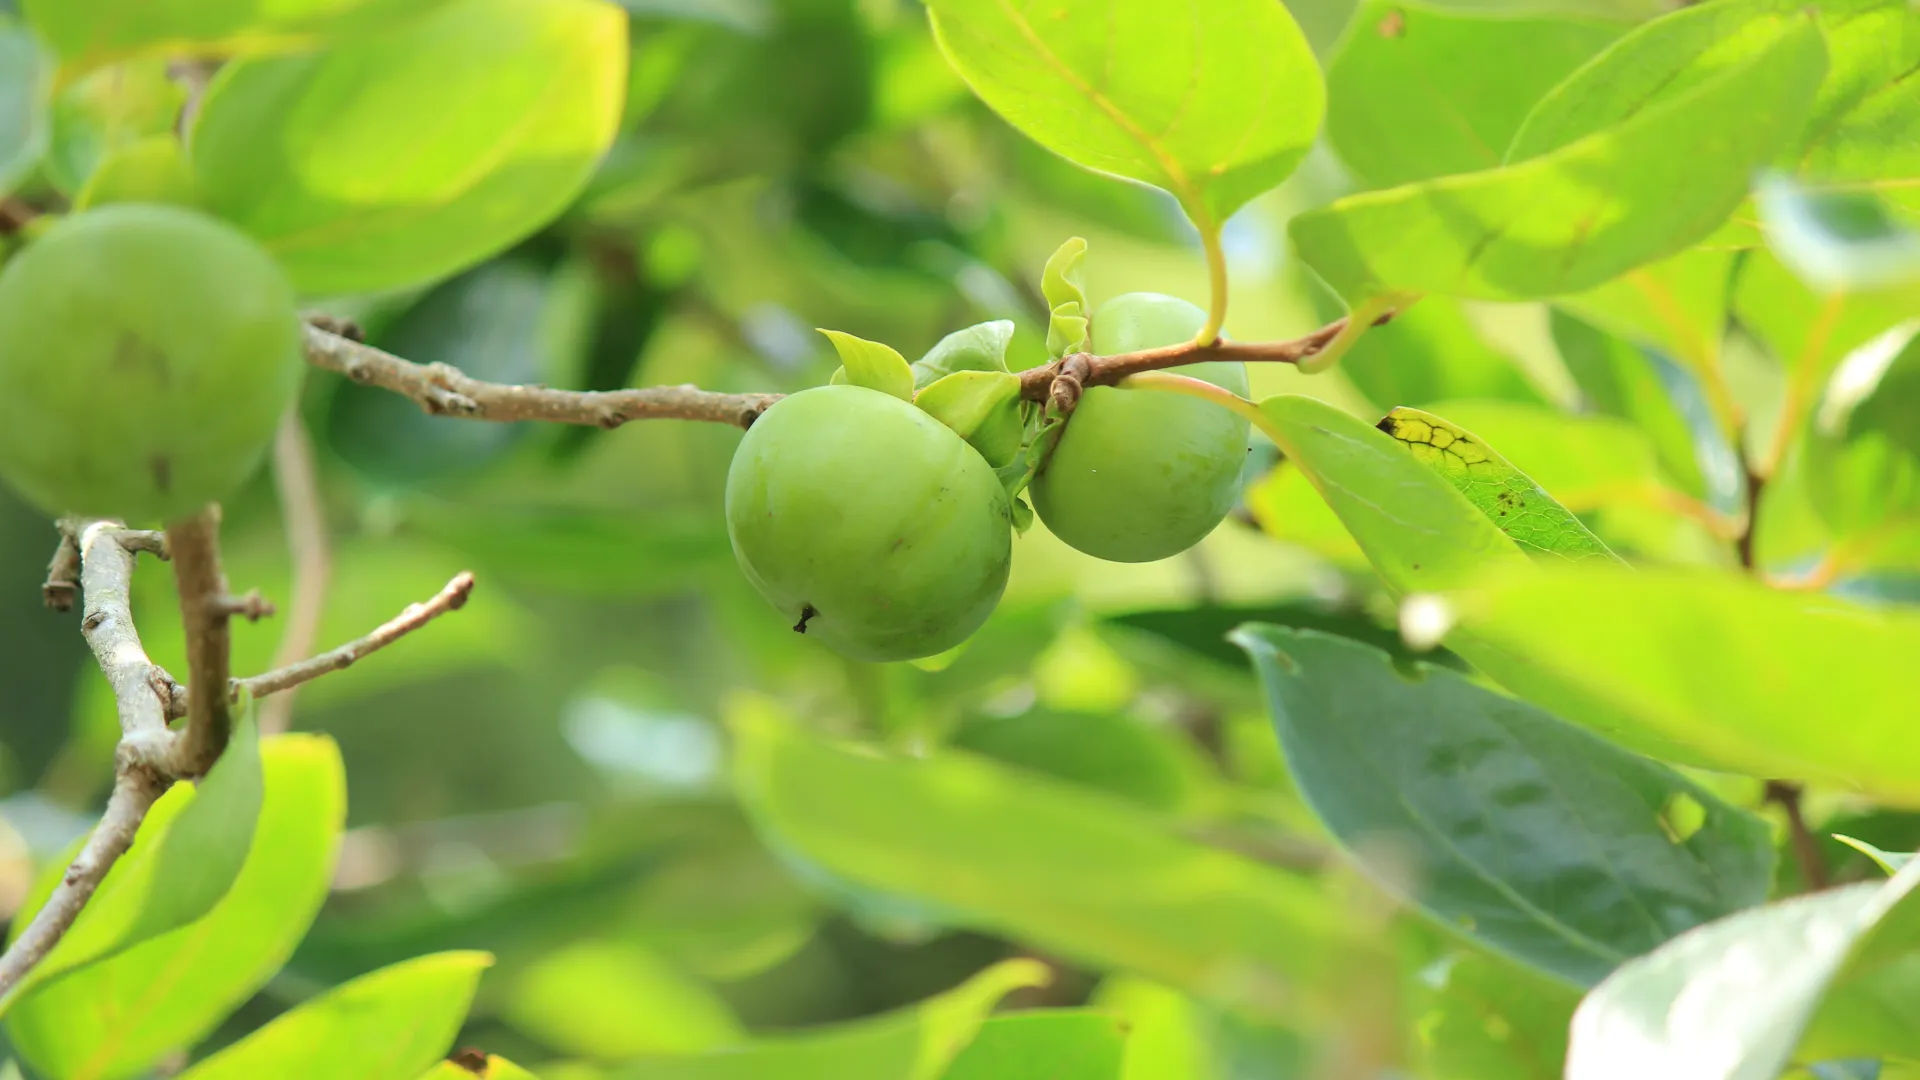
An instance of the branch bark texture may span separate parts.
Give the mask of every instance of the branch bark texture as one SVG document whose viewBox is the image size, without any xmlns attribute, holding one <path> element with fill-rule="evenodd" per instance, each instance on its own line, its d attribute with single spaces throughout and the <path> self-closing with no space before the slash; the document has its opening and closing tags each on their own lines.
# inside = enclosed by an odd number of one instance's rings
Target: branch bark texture
<svg viewBox="0 0 1920 1080">
<path fill-rule="evenodd" d="M 183 620 L 189 671 L 187 718 L 180 762 L 186 776 L 204 775 L 225 748 L 232 729 L 230 694 L 222 692 L 195 692 L 195 688 L 226 688 L 230 682 L 230 618 L 245 608 L 231 597 L 221 563 L 218 540 L 220 513 L 212 505 L 201 512 L 169 526 L 168 537 Z"/>
</svg>

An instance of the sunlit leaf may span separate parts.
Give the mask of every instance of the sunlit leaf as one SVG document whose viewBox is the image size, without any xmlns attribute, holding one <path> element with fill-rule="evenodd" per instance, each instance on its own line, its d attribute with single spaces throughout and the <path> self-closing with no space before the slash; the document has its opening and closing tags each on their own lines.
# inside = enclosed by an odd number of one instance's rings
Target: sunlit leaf
<svg viewBox="0 0 1920 1080">
<path fill-rule="evenodd" d="M 342 34 L 374 32 L 444 0 L 23 0 L 23 8 L 37 30 L 70 62 L 85 65 L 142 51 L 230 50 L 300 42 L 322 33 Z"/>
<path fill-rule="evenodd" d="M 1621 968 L 1586 999 L 1574 1017 L 1567 1080 L 1610 1080 L 1623 1075 L 1700 1080 L 1771 1080 L 1792 1061 L 1887 1055 L 1912 1056 L 1920 1046 L 1915 952 L 1920 946 L 1920 904 L 1912 899 L 1920 865 L 1910 865 L 1886 883 L 1851 885 L 1750 910 L 1698 929 Z"/>
<path fill-rule="evenodd" d="M 1270 1006 L 1283 987 L 1305 993 L 1356 943 L 1345 917 L 1304 879 L 1173 836 L 1166 820 L 1112 799 L 953 751 L 922 759 L 889 758 L 805 736 L 767 703 L 745 700 L 734 709 L 737 781 L 749 808 L 774 842 L 834 874 L 869 888 L 933 904 L 950 922 L 1005 933 L 1089 961 L 1131 968 L 1197 992 Z"/>
<path fill-rule="evenodd" d="M 144 821 L 132 847 L 114 866 L 60 943 L 11 994 L 7 1004 L 20 1000 L 18 995 L 203 917 L 224 897 L 241 871 L 253 841 L 263 799 L 263 780 L 259 742 L 250 704 L 236 716 L 230 743 L 200 784 L 170 792 Z M 31 906 L 37 911 L 64 871 L 64 864 L 40 883 Z M 28 920 L 16 919 L 15 935 Z"/>
<path fill-rule="evenodd" d="M 1743 60 L 1682 94 L 1629 119 L 1538 155 L 1514 155 L 1504 167 L 1352 196 L 1294 218 L 1289 231 L 1304 260 L 1352 305 L 1429 292 L 1501 300 L 1551 296 L 1594 287 L 1640 264 L 1665 256 L 1701 238 L 1721 223 L 1745 195 L 1751 172 L 1783 149 L 1801 122 L 1825 68 L 1822 40 L 1810 17 L 1789 20 Z"/>
<path fill-rule="evenodd" d="M 447 1052 L 466 1014 L 481 975 L 493 958 L 483 952 L 448 952 L 426 956 L 384 968 L 337 987 L 287 1012 L 180 1074 L 180 1080 L 255 1080 L 270 1076 L 297 1076 L 309 1080 L 413 1080 Z"/>
<path fill-rule="evenodd" d="M 1083 166 L 1167 189 L 1179 200 L 1203 232 L 1214 232 L 1245 202 L 1276 184 L 1293 170 L 1317 132 L 1324 106 L 1323 80 L 1303 36 L 1284 7 L 1264 0 L 1221 0 L 1189 7 L 1148 0 L 1071 0 L 1046 8 L 1023 8 L 993 0 L 931 0 L 929 7 L 938 40 L 949 59 L 978 95 L 1016 127 L 1045 146 Z"/>
<path fill-rule="evenodd" d="M 30 993 L 8 1012 L 7 1025 L 12 1044 L 41 1074 L 61 1080 L 84 1077 L 115 1080 L 138 1076 L 169 1052 L 198 1043 L 260 987 L 292 953 L 328 893 L 345 809 L 345 778 L 338 750 L 329 738 L 287 734 L 262 741 L 263 801 L 248 857 L 224 898 L 192 924 L 144 942 Z"/>
<path fill-rule="evenodd" d="M 1415 458 L 1444 477 L 1528 553 L 1537 557 L 1575 562 L 1592 559 L 1618 563 L 1622 561 L 1577 518 L 1529 477 L 1511 464 L 1481 438 L 1436 415 L 1409 408 L 1395 408 L 1381 421 L 1380 428 L 1408 448 Z"/>
<path fill-rule="evenodd" d="M 1024 427 L 1020 409 L 1021 383 L 1018 376 L 1004 371 L 967 370 L 954 372 L 925 387 L 914 396 L 914 403 L 958 434 L 977 450 L 995 468 L 1009 465 L 1018 453 L 1023 441 Z"/>
<path fill-rule="evenodd" d="M 1699 499 L 1707 496 L 1709 488 L 1698 444 L 1704 435 L 1718 439 L 1697 384 L 1682 368 L 1660 355 L 1556 309 L 1551 326 L 1556 348 L 1593 411 L 1631 423 L 1651 444 L 1663 471 L 1680 490 Z M 1735 486 L 1741 478 L 1736 475 L 1727 479 Z M 1724 323 L 1725 300 L 1721 301 L 1721 319 Z"/>
<path fill-rule="evenodd" d="M 941 1080 L 1121 1080 L 1128 1031 L 1114 1015 L 1090 1009 L 1058 1009 L 1011 1013 L 989 1019 L 954 1060 Z"/>
<path fill-rule="evenodd" d="M 1694 926 L 1763 901 L 1773 876 L 1770 829 L 1759 819 L 1729 806 L 1672 770 L 1625 751 L 1527 704 L 1475 685 L 1457 672 L 1422 664 L 1405 670 L 1371 647 L 1310 631 L 1250 624 L 1234 634 L 1260 672 L 1285 757 L 1298 789 L 1329 829 L 1375 877 L 1454 930 L 1576 985 L 1591 985 L 1623 962 Z M 1667 815 L 1682 801 L 1704 812 L 1704 822 L 1682 836 Z"/>
<path fill-rule="evenodd" d="M 1448 642 L 1508 686 L 1509 690 L 1651 756 L 1756 776 L 1798 778 L 1836 785 L 1897 805 L 1920 805 L 1920 749 L 1907 736 L 1912 708 L 1902 658 L 1920 647 L 1920 615 L 1898 609 L 1861 606 L 1836 598 L 1771 590 L 1729 573 L 1569 569 L 1467 591 L 1455 605 L 1467 635 Z"/>
<path fill-rule="evenodd" d="M 1448 174 L 1490 169 L 1503 163 L 1507 145 L 1534 102 L 1580 64 L 1621 34 L 1623 24 L 1583 16 L 1486 12 L 1395 0 L 1370 0 L 1354 13 L 1341 49 L 1329 65 L 1327 135 L 1344 162 L 1371 186 L 1391 186 Z"/>
<path fill-rule="evenodd" d="M 497 1055 L 489 1055 L 475 1067 L 466 1062 L 444 1061 L 423 1074 L 418 1080 L 539 1080 L 531 1072 Z"/>
<path fill-rule="evenodd" d="M 50 114 L 51 129 L 44 162 L 44 175 L 57 189 L 70 196 L 78 196 L 103 161 L 120 149 L 156 135 L 172 134 L 186 99 L 186 89 L 169 77 L 164 57 L 129 61 L 98 70 L 63 85 L 52 99 Z"/>
<path fill-rule="evenodd" d="M 1920 233 L 1892 217 L 1884 203 L 1868 192 L 1825 193 L 1808 190 L 1784 175 L 1770 175 L 1760 184 L 1757 201 L 1769 245 L 1799 276 L 1823 292 L 1874 290 L 1911 283 L 1920 277 Z"/>
<path fill-rule="evenodd" d="M 1114 975 L 1102 981 L 1091 1004 L 1122 1019 L 1126 1025 L 1124 1080 L 1214 1080 L 1216 1063 L 1204 1013 L 1192 999 L 1170 988 L 1130 975 Z"/>
<path fill-rule="evenodd" d="M 1915 858 L 1915 853 L 1888 852 L 1865 841 L 1841 834 L 1834 834 L 1834 839 L 1842 842 L 1868 856 L 1873 862 L 1890 875 L 1895 874 Z"/>
<path fill-rule="evenodd" d="M 624 93 L 627 40 L 624 12 L 602 0 L 453 0 L 386 33 L 345 39 L 320 51 L 231 63 L 221 71 L 204 100 L 191 136 L 192 159 L 211 208 L 265 244 L 304 293 L 373 291 L 431 280 L 470 265 L 518 240 L 557 214 L 580 190 L 614 134 Z"/>
<path fill-rule="evenodd" d="M 875 390 L 909 401 L 914 397 L 914 375 L 909 365 L 898 351 L 885 344 L 866 340 L 841 331 L 822 329 L 821 333 L 829 339 L 843 363 L 835 381 L 842 381 L 839 376 L 843 373 L 845 383 Z"/>
<path fill-rule="evenodd" d="M 1443 297 L 1431 297 L 1397 315 L 1390 323 L 1377 327 L 1353 343 L 1340 368 L 1381 411 L 1401 405 L 1424 406 L 1441 400 L 1486 398 L 1534 402 L 1545 401 L 1540 391 L 1522 372 L 1514 360 L 1485 341 L 1474 327 L 1459 302 Z"/>
<path fill-rule="evenodd" d="M 745 1036 L 727 1006 L 710 991 L 677 972 L 646 949 L 618 941 L 590 940 L 573 943 L 542 957 L 521 975 L 505 1008 L 508 1021 L 546 1046 L 573 1056 L 604 1061 L 621 1061 L 647 1055 L 696 1053 L 740 1042 Z"/>
<path fill-rule="evenodd" d="M 1414 996 L 1415 1008 L 1421 1010 L 1413 1024 L 1418 1040 L 1421 1075 L 1438 1080 L 1561 1080 L 1567 1044 L 1567 1028 L 1579 998 L 1569 987 L 1491 954 L 1477 952 L 1446 956 L 1419 974 L 1424 993 Z"/>
<path fill-rule="evenodd" d="M 1007 372 L 1006 352 L 1015 332 L 1015 324 L 1009 320 L 995 320 L 978 324 L 949 333 L 912 366 L 916 391 L 958 371 Z"/>
<path fill-rule="evenodd" d="M 652 1058 L 607 1071 L 608 1080 L 798 1080 L 937 1080 L 979 1030 L 996 1003 L 1014 989 L 1045 984 L 1049 974 L 1044 964 L 1029 959 L 1004 961 L 979 973 L 959 987 L 910 1007 L 872 1018 L 781 1037 L 767 1037 L 718 1052 L 688 1056 Z"/>
</svg>

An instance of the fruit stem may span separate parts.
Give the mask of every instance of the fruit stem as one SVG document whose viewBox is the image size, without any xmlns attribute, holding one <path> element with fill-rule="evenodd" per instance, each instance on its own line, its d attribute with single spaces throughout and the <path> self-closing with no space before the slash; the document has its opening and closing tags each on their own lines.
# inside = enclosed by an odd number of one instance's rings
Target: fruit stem
<svg viewBox="0 0 1920 1080">
<path fill-rule="evenodd" d="M 1228 301 L 1228 271 L 1219 225 L 1201 230 L 1201 239 L 1208 270 L 1210 301 L 1206 322 L 1193 340 L 1193 344 L 1200 347 L 1211 346 L 1217 342 L 1224 326 Z"/>
</svg>

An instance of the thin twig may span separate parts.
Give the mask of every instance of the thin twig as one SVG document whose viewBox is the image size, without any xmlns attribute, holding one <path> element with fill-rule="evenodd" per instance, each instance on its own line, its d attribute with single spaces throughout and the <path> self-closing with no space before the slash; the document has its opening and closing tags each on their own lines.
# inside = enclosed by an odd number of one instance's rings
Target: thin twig
<svg viewBox="0 0 1920 1080">
<path fill-rule="evenodd" d="M 464 606 L 475 584 L 473 574 L 464 571 L 457 575 L 435 596 L 426 602 L 409 605 L 403 612 L 364 637 L 306 660 L 234 682 L 234 688 L 247 690 L 256 698 L 289 690 L 322 675 L 346 668 L 425 625 L 439 616 Z"/>
<path fill-rule="evenodd" d="M 272 666 L 283 668 L 310 656 L 317 644 L 331 568 L 330 547 L 311 442 L 297 412 L 290 410 L 281 422 L 273 449 L 273 468 L 292 565 L 292 583 L 286 623 Z M 291 689 L 262 705 L 257 718 L 262 735 L 285 731 L 290 725 L 295 694 Z"/>
<path fill-rule="evenodd" d="M 446 364 L 417 364 L 310 324 L 305 329 L 305 351 L 308 362 L 361 383 L 380 387 L 410 398 L 429 414 L 493 421 L 545 421 L 610 428 L 641 419 L 681 419 L 724 423 L 746 428 L 781 395 L 768 393 L 728 394 L 681 386 L 603 391 L 574 391 L 527 385 L 506 385 L 475 379 Z"/>
<path fill-rule="evenodd" d="M 61 519 L 56 526 L 60 539 L 49 565 L 46 579 L 42 587 L 43 602 L 49 609 L 59 612 L 70 611 L 78 594 L 81 563 L 76 522 L 72 519 Z"/>
<path fill-rule="evenodd" d="M 62 522 L 63 548 L 71 543 L 80 558 L 80 583 L 85 599 L 82 631 L 115 695 L 122 736 L 116 756 L 116 779 L 105 813 L 55 889 L 19 937 L 0 958 L 0 997 L 12 992 L 31 969 L 46 957 L 69 929 L 118 858 L 128 850 L 148 810 L 172 782 L 167 768 L 175 739 L 165 725 L 170 678 L 150 660 L 133 624 L 130 602 L 135 550 L 153 550 L 153 534 L 128 532 L 111 522 Z"/>
<path fill-rule="evenodd" d="M 228 687 L 230 679 L 230 644 L 229 621 L 235 609 L 221 565 L 218 539 L 220 515 L 216 505 L 169 526 L 168 535 L 185 634 L 189 670 L 187 716 L 181 763 L 183 775 L 198 776 L 209 770 L 226 746 L 231 729 L 230 698 L 226 693 L 195 693 L 192 688 Z"/>
<path fill-rule="evenodd" d="M 1817 839 L 1807 823 L 1802 808 L 1803 785 L 1783 780 L 1771 780 L 1766 783 L 1764 799 L 1780 805 L 1787 819 L 1789 842 L 1807 891 L 1819 891 L 1830 885 L 1830 876 Z"/>
<path fill-rule="evenodd" d="M 1345 327 L 1348 320 L 1341 318 L 1301 337 L 1277 342 L 1239 342 L 1220 340 L 1206 346 L 1193 342 L 1102 357 L 1079 354 L 1021 372 L 1023 399 L 1042 402 L 1049 398 L 1055 378 L 1071 370 L 1070 364 L 1083 358 L 1087 373 L 1078 380 L 1086 386 L 1113 385 L 1134 374 L 1208 361 L 1273 362 L 1296 364 L 1326 348 Z M 1390 320 L 1390 314 L 1375 319 L 1375 326 Z"/>
</svg>

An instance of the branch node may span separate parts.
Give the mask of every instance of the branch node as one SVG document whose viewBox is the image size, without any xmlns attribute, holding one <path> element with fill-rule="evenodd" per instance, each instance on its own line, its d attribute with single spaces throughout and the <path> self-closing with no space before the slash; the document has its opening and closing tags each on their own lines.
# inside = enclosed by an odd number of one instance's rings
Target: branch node
<svg viewBox="0 0 1920 1080">
<path fill-rule="evenodd" d="M 1058 368 L 1049 385 L 1048 398 L 1050 405 L 1062 415 L 1071 415 L 1078 403 L 1088 382 L 1093 376 L 1093 358 L 1088 353 L 1075 353 L 1061 359 L 1058 363 Z"/>
<path fill-rule="evenodd" d="M 244 617 L 250 622 L 257 622 L 262 618 L 274 616 L 277 610 L 274 604 L 264 598 L 256 588 L 241 596 L 221 596 L 213 601 L 219 608 L 223 614 L 229 617 Z"/>
</svg>

